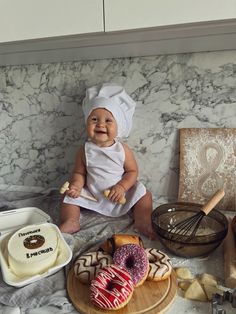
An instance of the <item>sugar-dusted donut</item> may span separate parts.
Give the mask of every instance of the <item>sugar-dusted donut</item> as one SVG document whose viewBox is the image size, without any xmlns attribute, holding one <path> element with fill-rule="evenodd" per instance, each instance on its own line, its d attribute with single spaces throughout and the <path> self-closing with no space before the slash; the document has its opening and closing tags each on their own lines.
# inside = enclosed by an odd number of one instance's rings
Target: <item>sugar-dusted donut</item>
<svg viewBox="0 0 236 314">
<path fill-rule="evenodd" d="M 152 248 L 149 248 L 145 249 L 149 262 L 149 270 L 147 278 L 147 280 L 150 280 L 159 281 L 167 279 L 170 275 L 172 271 L 172 266 L 170 258 L 164 253 L 159 250 Z"/>
<path fill-rule="evenodd" d="M 96 277 L 91 281 L 90 290 L 90 299 L 93 304 L 98 307 L 105 310 L 115 310 L 119 309 L 123 307 L 128 303 L 132 296 L 134 288 L 132 280 L 130 275 L 125 268 L 118 265 L 113 264 L 102 269 Z"/>
<path fill-rule="evenodd" d="M 80 281 L 84 283 L 90 283 L 92 279 L 96 278 L 95 277 L 102 268 L 112 263 L 112 257 L 108 254 L 109 253 L 96 251 L 97 252 L 89 252 L 84 254 L 77 258 L 74 264 L 74 273 L 75 275 L 79 280 Z"/>
<path fill-rule="evenodd" d="M 142 240 L 139 236 L 131 234 L 114 234 L 109 238 L 108 238 L 106 242 L 103 243 L 100 247 L 100 249 L 113 255 L 116 249 L 123 245 L 128 244 L 136 244 L 142 247 L 144 246 Z"/>
<path fill-rule="evenodd" d="M 149 264 L 147 256 L 145 249 L 135 244 L 127 244 L 118 248 L 115 252 L 113 256 L 113 260 L 114 264 L 120 265 L 126 268 L 129 273 L 130 274 L 133 281 L 135 287 L 139 286 L 146 280 L 149 269 Z"/>
</svg>

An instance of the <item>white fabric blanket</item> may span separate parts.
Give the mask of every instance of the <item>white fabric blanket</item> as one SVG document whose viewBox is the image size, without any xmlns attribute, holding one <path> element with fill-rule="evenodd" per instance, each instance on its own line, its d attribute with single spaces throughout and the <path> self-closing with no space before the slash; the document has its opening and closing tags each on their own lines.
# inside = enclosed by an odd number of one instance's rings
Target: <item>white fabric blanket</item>
<svg viewBox="0 0 236 314">
<path fill-rule="evenodd" d="M 63 234 L 64 238 L 73 250 L 73 259 L 70 265 L 54 274 L 53 275 L 21 288 L 15 288 L 6 284 L 3 280 L 0 271 L 0 314 L 60 314 L 64 313 L 77 314 L 79 313 L 72 305 L 66 291 L 66 272 L 77 256 L 86 251 L 95 250 L 104 241 L 114 233 L 134 233 L 132 218 L 128 214 L 119 218 L 112 218 L 106 217 L 91 211 L 82 211 L 81 216 L 81 230 L 77 233 L 73 235 Z M 59 216 L 59 209 L 61 197 L 56 189 L 52 189 L 38 193 L 29 191 L 23 188 L 19 191 L 2 190 L 0 185 L 0 211 L 18 208 L 35 206 L 46 212 L 52 219 L 54 223 L 58 224 Z M 210 273 L 214 272 L 223 279 L 223 255 L 221 246 L 207 258 L 184 259 L 174 256 L 168 253 L 175 267 L 187 267 L 195 274 L 206 272 Z M 168 311 L 168 314 L 183 313 L 194 314 L 210 313 L 210 303 L 187 300 L 177 296 L 174 303 Z M 145 247 L 154 247 L 165 251 L 159 241 L 151 241 L 142 236 Z M 173 200 L 163 197 L 156 200 L 156 206 Z M 236 310 L 229 306 L 226 313 L 233 314 Z"/>
<path fill-rule="evenodd" d="M 78 313 L 74 308 L 67 296 L 66 289 L 66 271 L 70 265 L 68 265 L 67 269 L 63 269 L 48 277 L 20 288 L 16 288 L 8 285 L 4 282 L 0 273 L 0 313 L 23 313 L 27 314 L 56 313 Z M 104 241 L 114 233 L 120 232 L 129 233 L 134 233 L 132 219 L 129 215 L 125 215 L 119 218 L 114 218 L 106 217 L 94 212 L 85 210 L 81 212 L 81 230 L 72 236 L 68 234 L 62 234 L 73 251 L 73 257 L 72 262 L 80 254 L 86 251 L 95 249 Z M 37 207 L 46 212 L 52 218 L 52 222 L 58 225 L 59 217 L 59 209 L 61 197 L 57 191 L 53 189 L 38 193 L 26 192 L 22 192 L 0 191 L 0 211 L 26 207 Z"/>
</svg>

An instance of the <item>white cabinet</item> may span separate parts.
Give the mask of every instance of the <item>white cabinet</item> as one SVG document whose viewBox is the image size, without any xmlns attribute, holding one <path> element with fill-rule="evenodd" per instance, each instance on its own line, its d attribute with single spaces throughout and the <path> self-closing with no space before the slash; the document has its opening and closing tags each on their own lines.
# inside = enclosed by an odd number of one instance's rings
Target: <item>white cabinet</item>
<svg viewBox="0 0 236 314">
<path fill-rule="evenodd" d="M 128 30 L 144 28 L 156 27 L 182 24 L 189 23 L 203 22 L 225 20 L 236 18 L 236 0 L 118 0 L 104 0 L 105 14 L 105 32 Z"/>
<path fill-rule="evenodd" d="M 98 32 L 104 32 L 103 17 L 103 0 L 0 0 L 0 43 L 34 39 L 48 38 L 52 37 L 83 34 Z"/>
<path fill-rule="evenodd" d="M 5 65 L 38 63 L 59 62 L 81 60 L 144 56 L 192 52 L 226 50 L 236 49 L 236 0 L 0 0 L 0 66 Z"/>
</svg>

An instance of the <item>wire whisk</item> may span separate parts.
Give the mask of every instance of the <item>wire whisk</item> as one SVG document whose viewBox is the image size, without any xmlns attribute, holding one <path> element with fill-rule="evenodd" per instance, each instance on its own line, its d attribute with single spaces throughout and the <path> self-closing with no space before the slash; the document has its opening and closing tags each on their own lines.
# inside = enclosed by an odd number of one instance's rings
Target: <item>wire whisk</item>
<svg viewBox="0 0 236 314">
<path fill-rule="evenodd" d="M 220 200 L 224 197 L 225 193 L 223 189 L 219 189 L 208 201 L 201 209 L 201 211 L 184 220 L 179 222 L 174 225 L 168 230 L 171 234 L 171 239 L 177 241 L 183 238 L 185 239 L 183 240 L 189 242 L 196 234 L 198 230 L 202 220 L 204 216 L 208 215 L 211 210 L 218 204 Z"/>
</svg>

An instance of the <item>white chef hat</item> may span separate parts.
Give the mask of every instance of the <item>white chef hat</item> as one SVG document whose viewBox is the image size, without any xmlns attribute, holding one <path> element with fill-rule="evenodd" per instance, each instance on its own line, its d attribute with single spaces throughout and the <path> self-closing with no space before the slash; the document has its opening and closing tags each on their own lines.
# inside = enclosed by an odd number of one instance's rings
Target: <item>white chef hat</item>
<svg viewBox="0 0 236 314">
<path fill-rule="evenodd" d="M 132 124 L 132 119 L 134 112 L 136 104 L 134 100 L 128 95 L 123 87 L 113 83 L 104 83 L 104 84 L 91 87 L 87 89 L 85 97 L 82 104 L 82 107 L 86 122 L 88 117 L 93 110 L 97 108 L 104 108 L 111 112 L 117 123 L 118 129 L 118 137 L 123 138 L 128 137 L 131 130 Z"/>
</svg>

